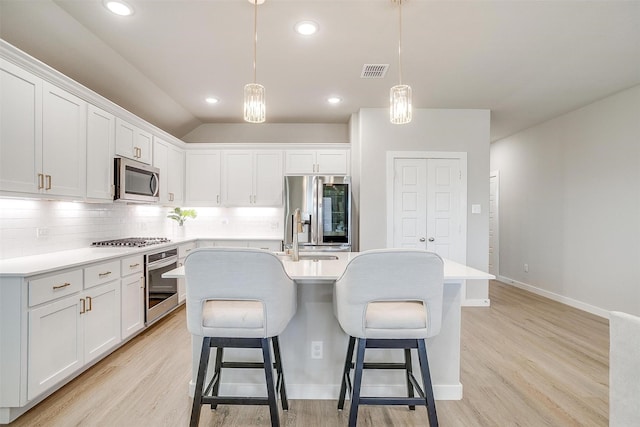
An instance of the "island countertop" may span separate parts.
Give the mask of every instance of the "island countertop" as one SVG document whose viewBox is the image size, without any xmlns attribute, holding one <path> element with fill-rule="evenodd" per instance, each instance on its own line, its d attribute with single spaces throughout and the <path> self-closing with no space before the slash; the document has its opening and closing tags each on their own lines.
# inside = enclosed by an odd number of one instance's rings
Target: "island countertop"
<svg viewBox="0 0 640 427">
<path fill-rule="evenodd" d="M 325 259 L 314 260 L 308 259 L 297 261 L 292 261 L 289 255 L 278 255 L 282 262 L 288 275 L 294 280 L 298 282 L 332 282 L 338 279 L 344 271 L 349 261 L 359 254 L 358 252 L 318 252 L 306 253 L 305 251 L 304 255 L 329 255 L 336 256 L 338 259 L 329 260 Z M 473 280 L 483 280 L 494 279 L 495 276 L 450 260 L 444 258 L 444 281 Z M 163 274 L 163 278 L 184 278 L 185 273 L 184 265 Z"/>
</svg>

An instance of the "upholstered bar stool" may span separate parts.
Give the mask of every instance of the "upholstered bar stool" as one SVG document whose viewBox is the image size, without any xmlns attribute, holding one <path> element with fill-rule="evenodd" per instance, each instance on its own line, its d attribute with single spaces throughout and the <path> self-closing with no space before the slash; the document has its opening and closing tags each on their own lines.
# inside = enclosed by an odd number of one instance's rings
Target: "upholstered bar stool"
<svg viewBox="0 0 640 427">
<path fill-rule="evenodd" d="M 278 336 L 286 327 L 296 311 L 296 289 L 294 283 L 286 273 L 280 260 L 272 253 L 257 249 L 223 248 L 204 248 L 193 251 L 185 260 L 185 271 L 187 298 L 187 325 L 190 333 L 203 338 L 194 396 L 190 426 L 197 426 L 200 418 L 201 405 L 211 405 L 212 411 L 219 404 L 248 405 L 269 405 L 272 426 L 279 426 L 279 419 L 276 392 L 280 392 L 282 409 L 289 410 L 278 340 Z M 264 369 L 268 397 L 219 396 L 219 389 L 223 368 L 237 368 Z M 235 362 L 223 360 L 225 348 L 258 348 L 262 350 L 263 362 Z M 213 376 L 208 385 L 204 387 L 211 347 L 217 347 Z M 271 361 L 271 344 L 272 343 L 275 363 Z M 274 367 L 277 373 L 276 386 L 273 373 Z"/>
<path fill-rule="evenodd" d="M 338 405 L 339 410 L 343 409 L 347 388 L 352 388 L 349 426 L 356 426 L 359 405 L 407 405 L 412 410 L 417 405 L 426 405 L 430 427 L 438 426 L 437 416 L 428 362 L 425 339 L 437 335 L 441 329 L 443 298 L 443 260 L 436 254 L 420 250 L 389 249 L 363 252 L 350 261 L 344 273 L 336 282 L 334 298 L 337 318 L 343 330 L 350 336 L 344 368 Z M 405 371 L 408 397 L 364 397 L 360 395 L 363 369 L 399 369 Z M 364 363 L 365 349 L 404 349 L 405 363 Z M 422 388 L 412 373 L 411 349 L 416 349 L 421 368 Z M 351 387 L 350 372 L 354 368 L 354 379 Z M 353 359 L 354 349 L 356 353 L 355 365 Z"/>
</svg>

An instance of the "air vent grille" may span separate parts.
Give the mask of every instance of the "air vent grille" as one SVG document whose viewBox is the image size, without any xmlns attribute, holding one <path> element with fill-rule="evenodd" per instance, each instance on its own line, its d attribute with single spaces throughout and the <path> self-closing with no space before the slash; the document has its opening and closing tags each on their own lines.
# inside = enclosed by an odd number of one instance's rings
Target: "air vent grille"
<svg viewBox="0 0 640 427">
<path fill-rule="evenodd" d="M 364 64 L 362 70 L 361 74 L 361 78 L 367 79 L 370 78 L 384 78 L 389 67 L 389 64 Z"/>
</svg>

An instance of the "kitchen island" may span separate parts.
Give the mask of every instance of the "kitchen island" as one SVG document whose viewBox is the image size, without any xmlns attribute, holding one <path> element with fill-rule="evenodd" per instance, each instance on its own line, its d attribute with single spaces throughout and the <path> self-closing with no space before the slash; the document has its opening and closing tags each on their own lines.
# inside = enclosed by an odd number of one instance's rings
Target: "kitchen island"
<svg viewBox="0 0 640 427">
<path fill-rule="evenodd" d="M 286 329 L 280 336 L 280 341 L 288 396 L 294 399 L 337 399 L 348 340 L 333 314 L 333 284 L 342 274 L 347 264 L 357 253 L 340 252 L 330 253 L 338 259 L 326 259 L 326 251 L 317 259 L 304 259 L 294 263 L 288 256 L 280 256 L 286 271 L 297 284 L 297 312 Z M 465 280 L 488 280 L 495 276 L 449 260 L 444 261 L 444 302 L 442 326 L 440 334 L 427 340 L 427 346 L 434 393 L 437 400 L 458 400 L 462 398 L 463 388 L 460 379 L 461 301 L 461 290 Z M 367 371 L 363 378 L 363 395 L 405 395 L 407 389 L 403 372 Z M 221 394 L 249 395 L 265 393 L 263 373 L 259 371 L 224 371 Z M 401 351 L 380 350 L 368 352 L 367 361 L 403 361 L 403 355 Z M 192 344 L 192 379 L 189 385 L 189 395 L 193 394 L 196 373 L 202 338 L 193 335 Z M 225 352 L 229 360 L 259 361 L 259 353 L 248 349 L 230 349 Z M 184 278 L 184 266 L 163 274 L 163 277 Z"/>
</svg>

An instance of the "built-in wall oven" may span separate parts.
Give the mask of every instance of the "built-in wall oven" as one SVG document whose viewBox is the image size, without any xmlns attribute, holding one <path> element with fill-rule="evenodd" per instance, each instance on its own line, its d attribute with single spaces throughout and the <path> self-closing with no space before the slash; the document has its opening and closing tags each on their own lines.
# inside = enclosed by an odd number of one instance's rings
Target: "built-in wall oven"
<svg viewBox="0 0 640 427">
<path fill-rule="evenodd" d="M 162 274 L 176 268 L 178 259 L 177 248 L 166 248 L 154 253 L 150 253 L 145 256 L 146 298 L 145 297 L 146 309 L 146 314 L 145 323 L 148 325 L 158 320 L 164 315 L 174 309 L 178 306 L 178 298 L 177 279 L 170 279 L 162 278 Z"/>
</svg>

